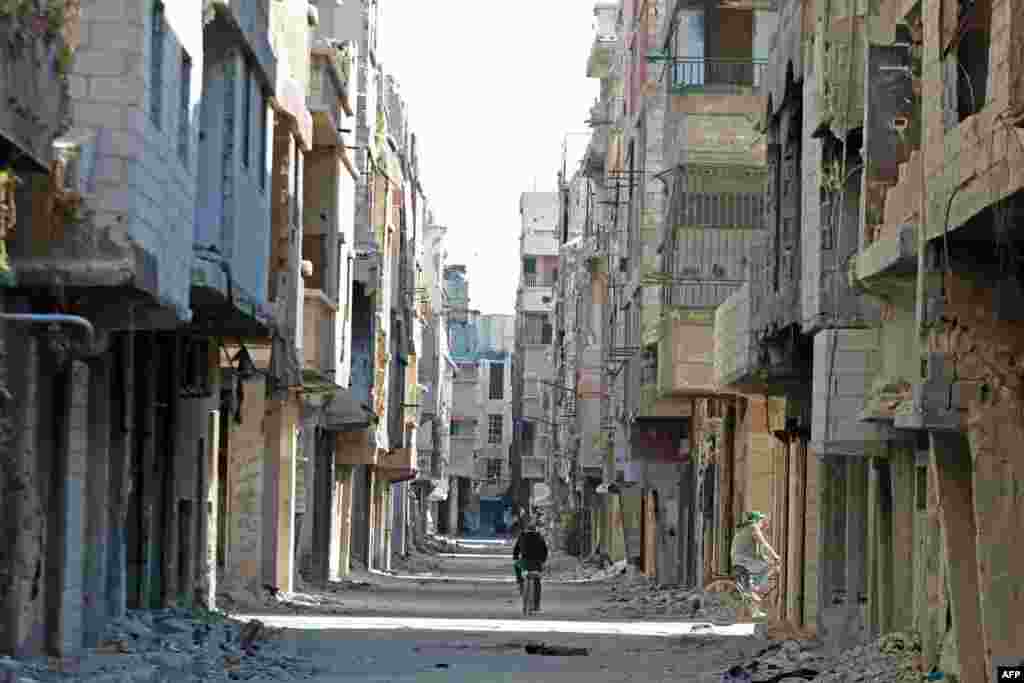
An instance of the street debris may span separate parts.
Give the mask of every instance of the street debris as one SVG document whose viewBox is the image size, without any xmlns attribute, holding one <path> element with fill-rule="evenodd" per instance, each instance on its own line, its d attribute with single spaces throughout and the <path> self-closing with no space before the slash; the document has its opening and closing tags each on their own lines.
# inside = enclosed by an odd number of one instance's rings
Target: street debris
<svg viewBox="0 0 1024 683">
<path fill-rule="evenodd" d="M 282 630 L 270 628 L 256 620 L 242 623 L 217 612 L 176 608 L 132 611 L 109 624 L 98 639 L 97 646 L 70 657 L 30 657 L 17 660 L 0 656 L 0 683 L 56 683 L 60 682 L 131 683 L 198 683 L 202 681 L 273 681 L 281 683 L 310 679 L 316 672 L 304 660 L 286 654 L 279 640 Z"/>
<path fill-rule="evenodd" d="M 554 656 L 585 656 L 589 655 L 589 649 L 584 647 L 575 647 L 555 645 L 550 645 L 542 643 L 527 643 L 524 647 L 525 652 L 531 655 Z"/>
<path fill-rule="evenodd" d="M 774 643 L 759 652 L 745 665 L 733 667 L 723 673 L 721 683 L 794 683 L 798 681 L 814 681 L 818 683 L 845 683 L 854 681 L 868 683 L 918 683 L 926 677 L 920 668 L 920 639 L 915 633 L 891 633 L 864 645 L 858 646 L 837 654 L 828 654 L 820 642 L 813 640 L 788 640 Z"/>
</svg>

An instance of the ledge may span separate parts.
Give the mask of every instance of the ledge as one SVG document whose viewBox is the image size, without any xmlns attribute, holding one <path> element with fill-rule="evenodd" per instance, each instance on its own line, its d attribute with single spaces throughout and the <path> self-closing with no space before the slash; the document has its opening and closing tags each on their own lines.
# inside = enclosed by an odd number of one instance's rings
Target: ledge
<svg viewBox="0 0 1024 683">
<path fill-rule="evenodd" d="M 913 275 L 917 269 L 917 227 L 912 224 L 902 224 L 892 231 L 896 234 L 885 234 L 856 255 L 856 275 L 859 280 L 869 282 L 886 277 L 899 277 Z"/>
</svg>

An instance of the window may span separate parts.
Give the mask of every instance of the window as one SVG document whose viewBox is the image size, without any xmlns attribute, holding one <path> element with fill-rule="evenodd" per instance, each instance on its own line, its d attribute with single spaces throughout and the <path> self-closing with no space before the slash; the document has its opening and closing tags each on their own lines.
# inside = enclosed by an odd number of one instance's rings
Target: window
<svg viewBox="0 0 1024 683">
<path fill-rule="evenodd" d="M 537 283 L 537 262 L 535 257 L 525 257 L 523 260 L 523 278 L 525 286 L 535 286 Z"/>
<path fill-rule="evenodd" d="M 501 479 L 502 471 L 503 460 L 496 458 L 492 458 L 487 461 L 486 475 L 488 479 L 492 480 Z"/>
<path fill-rule="evenodd" d="M 488 443 L 493 444 L 499 444 L 502 442 L 503 430 L 503 416 L 499 414 L 493 414 L 488 416 Z"/>
<path fill-rule="evenodd" d="M 163 82 L 163 66 L 165 35 L 164 16 L 164 4 L 158 0 L 153 4 L 151 35 L 150 85 L 151 97 L 151 107 L 150 114 L 151 120 L 156 128 L 161 129 Z"/>
<path fill-rule="evenodd" d="M 504 379 L 504 363 L 491 363 L 490 368 L 490 377 L 489 398 L 492 400 L 498 400 L 503 399 Z"/>
<path fill-rule="evenodd" d="M 268 103 L 265 93 L 261 89 L 259 101 L 260 107 L 257 118 L 258 127 L 257 132 L 259 148 L 258 166 L 259 186 L 261 190 L 266 190 L 268 142 L 267 138 L 268 122 Z"/>
<path fill-rule="evenodd" d="M 244 168 L 249 169 L 251 161 L 251 134 L 252 128 L 253 76 L 251 67 L 247 60 L 244 71 L 243 105 L 242 118 L 242 163 Z"/>
<path fill-rule="evenodd" d="M 191 81 L 192 62 L 187 52 L 182 51 L 180 82 L 179 113 L 179 128 L 178 155 L 183 164 L 187 164 L 189 156 L 189 141 L 191 125 L 190 116 Z"/>
<path fill-rule="evenodd" d="M 553 329 L 547 315 L 543 313 L 525 313 L 523 323 L 523 343 L 529 345 L 551 344 Z"/>
</svg>

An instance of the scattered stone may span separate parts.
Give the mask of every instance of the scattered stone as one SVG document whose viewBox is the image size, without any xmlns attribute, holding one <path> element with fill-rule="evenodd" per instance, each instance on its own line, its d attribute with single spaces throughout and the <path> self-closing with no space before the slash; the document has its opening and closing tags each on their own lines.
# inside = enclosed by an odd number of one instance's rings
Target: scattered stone
<svg viewBox="0 0 1024 683">
<path fill-rule="evenodd" d="M 524 646 L 525 653 L 532 655 L 553 656 L 585 656 L 589 655 L 589 649 L 584 647 L 576 647 L 553 645 L 549 645 L 541 643 L 529 643 Z"/>
</svg>

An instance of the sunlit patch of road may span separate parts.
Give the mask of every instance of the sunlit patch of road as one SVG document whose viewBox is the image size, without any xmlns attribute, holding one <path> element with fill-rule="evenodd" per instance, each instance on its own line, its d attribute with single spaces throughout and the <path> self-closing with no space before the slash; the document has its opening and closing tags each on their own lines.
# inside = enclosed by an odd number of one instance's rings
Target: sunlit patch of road
<svg viewBox="0 0 1024 683">
<path fill-rule="evenodd" d="M 538 633 L 667 637 L 678 636 L 751 636 L 754 631 L 754 624 L 742 623 L 724 626 L 703 622 L 614 622 L 527 619 L 468 619 L 413 617 L 274 615 L 257 617 L 270 627 L 301 630 L 410 631 L 452 631 L 468 633 Z M 243 615 L 234 615 L 243 619 L 256 618 Z"/>
</svg>

